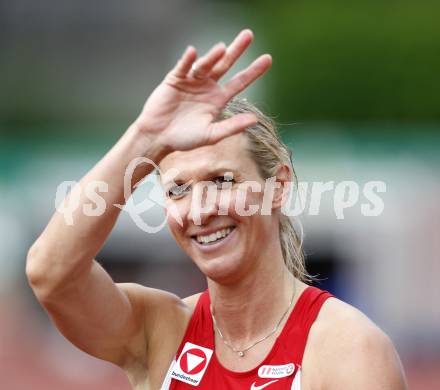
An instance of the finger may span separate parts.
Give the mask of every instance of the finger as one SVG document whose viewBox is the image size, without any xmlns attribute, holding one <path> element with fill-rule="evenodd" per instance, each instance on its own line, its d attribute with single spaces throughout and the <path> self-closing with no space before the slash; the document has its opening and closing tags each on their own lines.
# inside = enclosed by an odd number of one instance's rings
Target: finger
<svg viewBox="0 0 440 390">
<path fill-rule="evenodd" d="M 253 39 L 253 34 L 251 30 L 247 29 L 242 31 L 241 31 L 231 44 L 227 48 L 225 56 L 215 65 L 211 72 L 210 77 L 216 80 L 219 80 L 234 64 L 250 45 Z"/>
<path fill-rule="evenodd" d="M 258 121 L 255 115 L 251 113 L 242 113 L 233 116 L 230 118 L 211 124 L 208 129 L 209 133 L 208 144 L 214 144 L 222 139 L 227 137 L 238 133 L 244 131 L 248 127 L 253 125 L 257 123 Z"/>
<path fill-rule="evenodd" d="M 229 99 L 236 95 L 242 91 L 258 78 L 262 76 L 270 67 L 272 63 L 272 57 L 268 54 L 264 54 L 258 58 L 250 65 L 244 70 L 235 75 L 232 79 L 225 83 L 224 87 L 227 93 Z"/>
<path fill-rule="evenodd" d="M 224 56 L 226 49 L 225 45 L 222 41 L 212 47 L 208 53 L 199 59 L 195 62 L 196 68 L 194 75 L 195 78 L 202 79 L 207 77 L 211 70 L 214 65 Z"/>
<path fill-rule="evenodd" d="M 172 71 L 173 74 L 178 77 L 183 78 L 187 75 L 190 70 L 192 65 L 196 59 L 197 58 L 197 54 L 196 49 L 192 46 L 188 46 L 182 56 L 177 63 L 175 67 Z"/>
</svg>

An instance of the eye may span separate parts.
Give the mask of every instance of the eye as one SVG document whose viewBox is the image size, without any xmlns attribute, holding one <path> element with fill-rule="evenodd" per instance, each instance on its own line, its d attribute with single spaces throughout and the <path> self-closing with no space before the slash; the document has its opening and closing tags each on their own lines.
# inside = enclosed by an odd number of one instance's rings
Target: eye
<svg viewBox="0 0 440 390">
<path fill-rule="evenodd" d="M 214 178 L 214 182 L 220 189 L 224 183 L 235 183 L 235 181 L 233 178 L 232 174 L 224 174 L 226 175 L 219 176 Z"/>
<path fill-rule="evenodd" d="M 174 199 L 178 199 L 182 197 L 188 192 L 189 192 L 190 184 L 186 183 L 184 184 L 177 184 L 168 189 L 166 194 L 168 198 Z"/>
</svg>

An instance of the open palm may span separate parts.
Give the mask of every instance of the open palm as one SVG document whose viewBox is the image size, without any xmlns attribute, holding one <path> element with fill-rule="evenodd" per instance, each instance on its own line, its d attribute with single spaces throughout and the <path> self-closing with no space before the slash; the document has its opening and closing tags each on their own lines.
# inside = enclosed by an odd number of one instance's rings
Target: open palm
<svg viewBox="0 0 440 390">
<path fill-rule="evenodd" d="M 207 54 L 197 60 L 196 50 L 192 46 L 188 47 L 176 65 L 149 97 L 137 121 L 138 126 L 145 132 L 159 138 L 161 143 L 167 146 L 168 150 L 187 150 L 214 143 L 225 137 L 240 132 L 257 121 L 253 114 L 239 114 L 221 121 L 216 121 L 219 114 L 228 101 L 242 91 L 263 74 L 271 65 L 271 55 L 262 55 L 244 70 L 235 75 L 222 86 L 218 81 L 226 73 L 243 53 L 252 41 L 253 37 L 251 30 L 242 30 L 227 49 L 223 43 L 213 46 Z"/>
</svg>

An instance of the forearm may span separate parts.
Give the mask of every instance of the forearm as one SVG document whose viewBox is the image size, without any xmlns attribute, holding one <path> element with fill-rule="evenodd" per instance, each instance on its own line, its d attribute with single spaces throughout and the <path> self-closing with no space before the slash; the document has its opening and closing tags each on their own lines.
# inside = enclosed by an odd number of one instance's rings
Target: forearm
<svg viewBox="0 0 440 390">
<path fill-rule="evenodd" d="M 50 289 L 67 280 L 71 280 L 89 269 L 93 259 L 104 243 L 115 223 L 121 209 L 113 204 L 124 204 L 124 177 L 127 167 L 134 158 L 145 157 L 158 163 L 164 154 L 163 150 L 143 134 L 139 134 L 137 127 L 133 124 L 115 145 L 80 181 L 79 200 L 75 209 L 71 214 L 71 223 L 67 223 L 64 215 L 60 211 L 55 212 L 48 225 L 29 251 L 27 266 L 27 272 L 32 284 L 41 284 Z M 107 184 L 108 191 L 99 193 L 105 204 L 105 208 L 100 216 L 89 216 L 84 213 L 84 205 L 90 204 L 90 199 L 85 195 L 84 188 L 96 182 L 103 182 Z M 133 185 L 151 172 L 153 168 L 150 164 L 142 164 L 135 170 L 130 184 Z M 65 202 L 72 201 L 71 197 L 75 195 L 73 189 Z"/>
</svg>

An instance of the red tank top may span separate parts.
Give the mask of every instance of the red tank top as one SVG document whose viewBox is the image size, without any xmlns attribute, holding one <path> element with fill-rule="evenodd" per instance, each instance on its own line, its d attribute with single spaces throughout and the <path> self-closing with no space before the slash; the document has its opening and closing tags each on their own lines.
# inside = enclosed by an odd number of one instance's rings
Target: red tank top
<svg viewBox="0 0 440 390">
<path fill-rule="evenodd" d="M 194 389 L 194 385 L 199 389 L 236 389 L 257 390 L 265 388 L 272 390 L 300 389 L 301 365 L 308 334 L 311 326 L 316 318 L 323 303 L 333 295 L 314 287 L 307 287 L 298 299 L 283 328 L 265 359 L 256 368 L 243 372 L 235 372 L 225 368 L 217 359 L 215 352 L 214 329 L 210 309 L 210 299 L 208 289 L 202 293 L 197 303 L 183 339 L 177 351 L 176 357 L 171 364 L 163 384 L 160 390 L 173 390 Z"/>
</svg>

